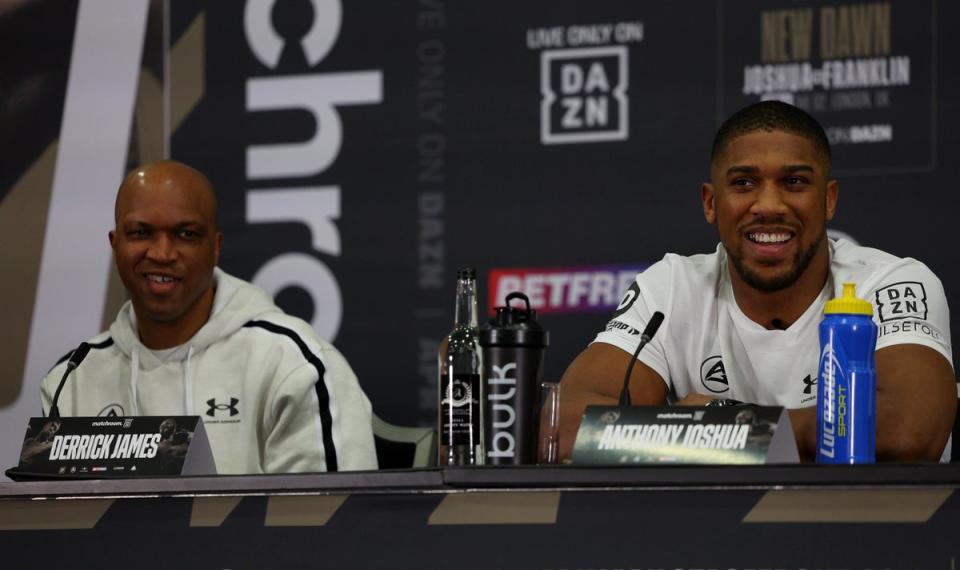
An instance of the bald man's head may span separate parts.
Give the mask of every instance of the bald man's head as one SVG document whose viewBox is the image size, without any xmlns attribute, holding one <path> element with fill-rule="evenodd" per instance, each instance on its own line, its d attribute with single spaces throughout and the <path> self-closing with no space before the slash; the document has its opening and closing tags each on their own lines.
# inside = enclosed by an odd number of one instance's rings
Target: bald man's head
<svg viewBox="0 0 960 570">
<path fill-rule="evenodd" d="M 162 193 L 179 192 L 190 196 L 195 200 L 198 210 L 211 220 L 215 228 L 217 228 L 217 200 L 209 179 L 201 172 L 183 163 L 171 160 L 162 160 L 138 167 L 127 174 L 119 187 L 115 202 L 115 222 L 119 228 L 121 213 L 125 213 L 132 195 L 138 192 Z"/>
<path fill-rule="evenodd" d="M 187 339 L 207 321 L 212 303 L 214 286 L 213 270 L 218 260 L 223 238 L 217 228 L 217 203 L 210 181 L 200 172 L 184 164 L 173 161 L 160 161 L 137 168 L 125 177 L 118 191 L 115 206 L 115 228 L 109 235 L 118 272 L 130 295 L 143 338 L 146 326 L 155 323 L 167 330 L 184 331 L 171 337 Z"/>
</svg>

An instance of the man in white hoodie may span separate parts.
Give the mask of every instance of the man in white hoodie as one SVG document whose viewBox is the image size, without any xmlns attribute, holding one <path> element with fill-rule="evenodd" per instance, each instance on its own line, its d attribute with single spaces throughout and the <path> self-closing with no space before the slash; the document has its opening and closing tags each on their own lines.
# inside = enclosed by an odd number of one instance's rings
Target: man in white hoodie
<svg viewBox="0 0 960 570">
<path fill-rule="evenodd" d="M 207 177 L 182 163 L 162 160 L 131 171 L 120 186 L 115 204 L 115 229 L 108 234 L 118 272 L 130 296 L 109 330 L 89 340 L 92 350 L 64 386 L 58 404 L 62 415 L 201 415 L 209 437 L 219 474 L 354 470 L 377 468 L 371 424 L 371 407 L 347 361 L 333 346 L 318 337 L 308 323 L 283 313 L 263 291 L 216 268 L 224 236 L 218 231 L 215 194 Z M 40 390 L 45 414 L 66 366 L 66 356 L 47 375 Z"/>
</svg>

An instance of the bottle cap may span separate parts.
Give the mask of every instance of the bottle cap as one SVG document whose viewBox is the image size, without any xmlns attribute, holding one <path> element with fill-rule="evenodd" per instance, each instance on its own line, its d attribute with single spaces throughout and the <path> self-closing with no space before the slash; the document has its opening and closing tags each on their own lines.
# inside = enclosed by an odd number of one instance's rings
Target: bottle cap
<svg viewBox="0 0 960 570">
<path fill-rule="evenodd" d="M 473 268 L 462 268 L 457 271 L 457 275 L 458 279 L 476 279 L 476 270 Z"/>
<path fill-rule="evenodd" d="M 536 348 L 547 347 L 549 343 L 549 333 L 542 328 L 536 317 L 536 311 L 531 308 L 528 297 L 521 292 L 513 292 L 506 296 L 505 306 L 495 307 L 495 316 L 480 329 L 479 339 L 481 346 L 487 347 L 496 346 L 514 346 Z M 525 308 L 511 307 L 511 300 L 519 299 L 525 302 Z"/>
<path fill-rule="evenodd" d="M 856 297 L 855 283 L 844 283 L 842 296 L 831 300 L 826 303 L 823 314 L 852 314 L 872 316 L 873 312 L 872 305 L 867 301 Z"/>
</svg>

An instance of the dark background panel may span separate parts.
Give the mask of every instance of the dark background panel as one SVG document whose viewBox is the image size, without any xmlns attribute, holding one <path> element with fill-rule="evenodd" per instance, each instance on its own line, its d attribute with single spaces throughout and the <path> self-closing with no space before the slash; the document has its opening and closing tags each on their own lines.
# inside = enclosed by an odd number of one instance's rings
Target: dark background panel
<svg viewBox="0 0 960 570">
<path fill-rule="evenodd" d="M 65 95 L 77 2 L 43 1 L 26 2 L 0 2 L 0 53 L 9 54 L 0 61 L 0 173 L 0 201 L 43 151 L 58 137 Z"/>
<path fill-rule="evenodd" d="M 612 1 L 599 4 L 423 1 L 378 3 L 371 0 L 344 1 L 341 27 L 334 48 L 311 68 L 296 44 L 314 18 L 310 1 L 277 2 L 272 21 L 288 43 L 277 69 L 269 70 L 254 58 L 244 36 L 242 7 L 234 2 L 172 3 L 173 36 L 200 10 L 206 14 L 206 96 L 173 137 L 172 155 L 209 173 L 218 187 L 226 240 L 222 267 L 249 280 L 269 260 L 288 251 L 308 254 L 332 270 L 343 297 L 343 318 L 334 342 L 353 365 L 378 414 L 393 422 L 430 424 L 435 416 L 435 346 L 452 324 L 455 271 L 458 267 L 475 266 L 480 277 L 480 310 L 485 316 L 489 270 L 497 268 L 577 267 L 652 263 L 668 252 L 688 254 L 714 250 L 716 232 L 703 221 L 699 198 L 714 130 L 728 113 L 757 99 L 741 95 L 743 66 L 761 62 L 761 12 L 785 8 L 840 6 L 840 2 L 677 2 L 658 4 Z M 952 236 L 954 194 L 949 170 L 958 150 L 957 56 L 950 46 L 950 23 L 959 15 L 957 5 L 932 0 L 916 3 L 892 1 L 891 55 L 910 55 L 912 84 L 891 89 L 892 105 L 881 113 L 826 114 L 823 122 L 890 121 L 896 127 L 890 144 L 838 147 L 836 166 L 842 189 L 838 216 L 830 225 L 866 245 L 923 260 L 942 278 L 951 302 L 960 297 Z M 529 30 L 641 21 L 643 40 L 602 45 L 624 45 L 628 60 L 628 139 L 603 142 L 546 145 L 541 142 L 541 58 L 544 47 L 527 45 Z M 308 139 L 319 126 L 306 111 L 246 113 L 246 84 L 251 78 L 379 70 L 384 81 L 381 103 L 336 107 L 344 133 L 338 156 L 331 166 L 315 176 L 278 180 L 246 180 L 246 150 L 250 145 Z M 342 213 L 336 224 L 343 248 L 339 256 L 314 251 L 302 224 L 248 224 L 245 203 L 247 191 L 306 186 L 338 186 Z M 554 381 L 608 319 L 602 312 L 543 315 L 542 322 L 552 335 L 544 377 Z M 277 296 L 282 307 L 309 320 L 318 309 L 306 292 L 292 287 Z"/>
</svg>

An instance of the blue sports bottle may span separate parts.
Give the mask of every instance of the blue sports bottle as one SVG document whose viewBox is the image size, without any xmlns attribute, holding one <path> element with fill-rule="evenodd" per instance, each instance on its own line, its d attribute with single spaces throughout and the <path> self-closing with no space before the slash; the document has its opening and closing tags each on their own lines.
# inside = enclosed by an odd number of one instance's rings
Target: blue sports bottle
<svg viewBox="0 0 960 570">
<path fill-rule="evenodd" d="M 854 283 L 844 283 L 842 297 L 827 301 L 819 330 L 821 348 L 817 399 L 817 444 L 816 459 L 818 463 L 848 464 L 875 463 L 876 407 L 876 393 L 875 350 L 877 335 L 877 327 L 872 319 L 873 310 L 870 302 L 857 298 Z"/>
</svg>

